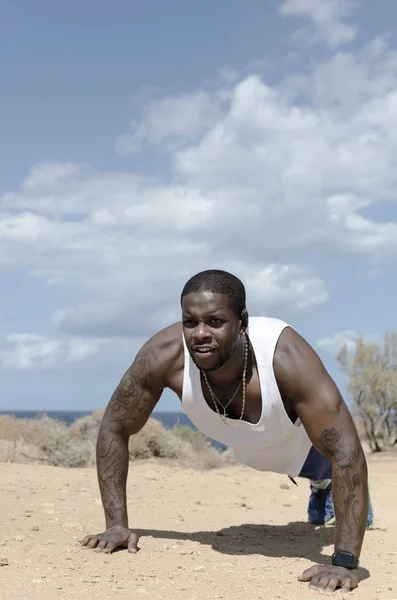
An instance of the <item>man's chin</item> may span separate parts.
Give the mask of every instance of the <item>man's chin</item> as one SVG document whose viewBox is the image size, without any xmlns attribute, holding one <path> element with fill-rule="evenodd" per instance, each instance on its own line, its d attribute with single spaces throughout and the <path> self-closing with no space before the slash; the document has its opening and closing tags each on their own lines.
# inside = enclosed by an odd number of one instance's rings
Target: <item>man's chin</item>
<svg viewBox="0 0 397 600">
<path fill-rule="evenodd" d="M 223 364 L 224 363 L 220 361 L 216 362 L 211 362 L 196 360 L 196 357 L 191 355 L 191 357 L 193 361 L 197 368 L 204 372 L 209 372 L 214 371 L 220 368 Z"/>
<path fill-rule="evenodd" d="M 202 371 L 206 373 L 212 372 L 219 369 L 223 364 L 224 363 L 218 363 L 214 366 L 208 366 L 204 367 L 200 366 L 196 363 L 196 366 Z"/>
</svg>

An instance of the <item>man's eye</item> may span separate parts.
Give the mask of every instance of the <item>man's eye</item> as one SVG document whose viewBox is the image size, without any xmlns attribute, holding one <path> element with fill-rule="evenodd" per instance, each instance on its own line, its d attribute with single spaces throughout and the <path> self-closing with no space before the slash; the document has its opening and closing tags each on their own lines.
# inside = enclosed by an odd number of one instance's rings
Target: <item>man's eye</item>
<svg viewBox="0 0 397 600">
<path fill-rule="evenodd" d="M 222 320 L 221 319 L 213 318 L 209 321 L 212 323 L 217 324 L 222 324 Z"/>
</svg>

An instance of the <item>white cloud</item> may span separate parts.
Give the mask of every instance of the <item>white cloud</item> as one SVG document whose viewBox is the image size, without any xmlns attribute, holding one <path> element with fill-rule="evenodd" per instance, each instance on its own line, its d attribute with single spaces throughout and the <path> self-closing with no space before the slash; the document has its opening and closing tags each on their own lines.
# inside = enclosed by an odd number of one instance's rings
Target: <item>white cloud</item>
<svg viewBox="0 0 397 600">
<path fill-rule="evenodd" d="M 283 315 L 287 313 L 291 315 L 308 312 L 326 303 L 330 298 L 322 280 L 318 277 L 310 276 L 306 269 L 296 265 L 268 265 L 265 269 L 257 272 L 247 280 L 247 292 L 248 298 L 252 298 L 252 304 L 258 314 L 267 314 L 271 316 L 275 314 Z"/>
<path fill-rule="evenodd" d="M 221 90 L 213 94 L 203 91 L 199 91 L 195 93 L 163 98 L 156 101 L 154 100 L 144 107 L 141 122 L 132 124 L 133 132 L 122 134 L 116 142 L 116 149 L 121 154 L 138 153 L 144 145 L 165 146 L 171 150 L 184 143 L 193 141 L 220 118 L 222 107 L 227 97 L 227 93 Z M 222 80 L 228 82 L 234 80 L 235 74 L 228 70 L 222 72 Z"/>
<path fill-rule="evenodd" d="M 331 355 L 336 356 L 339 351 L 346 344 L 348 352 L 354 352 L 356 346 L 356 342 L 360 335 L 353 330 L 348 329 L 343 331 L 338 332 L 331 336 L 325 337 L 317 341 L 316 344 L 318 347 L 326 351 Z"/>
<path fill-rule="evenodd" d="M 326 337 L 322 338 L 316 342 L 316 345 L 330 354 L 335 357 L 345 344 L 349 354 L 354 354 L 358 339 L 363 338 L 365 343 L 379 344 L 382 342 L 380 334 L 365 334 L 364 336 L 351 329 L 347 329 Z"/>
<path fill-rule="evenodd" d="M 34 166 L 19 189 L 0 197 L 0 268 L 22 270 L 55 286 L 67 287 L 73 300 L 54 314 L 54 325 L 72 336 L 104 337 L 144 335 L 178 318 L 180 288 L 193 273 L 206 268 L 224 268 L 243 278 L 247 286 L 250 312 L 270 313 L 276 309 L 283 318 L 312 310 L 329 300 L 321 271 L 321 256 L 336 253 L 346 258 L 357 254 L 369 260 L 397 259 L 397 222 L 368 217 L 378 205 L 397 201 L 397 53 L 390 50 L 385 41 L 376 40 L 357 53 L 338 53 L 310 70 L 270 85 L 254 73 L 240 80 L 231 79 L 212 92 L 192 94 L 153 103 L 142 121 L 136 143 L 161 146 L 171 153 L 173 171 L 164 183 L 132 173 L 99 172 L 84 164 L 44 162 Z M 204 108 L 195 115 L 195 101 Z"/>
<path fill-rule="evenodd" d="M 112 302 L 105 301 L 95 307 L 70 308 L 58 311 L 54 314 L 52 320 L 58 329 L 72 335 L 92 336 L 99 333 L 109 340 L 119 340 L 123 338 L 134 339 L 145 334 L 150 335 L 168 325 L 180 320 L 180 312 L 176 296 L 173 303 L 166 302 L 164 307 L 159 306 L 159 299 L 155 296 L 146 300 L 137 298 L 132 301 L 130 305 L 121 303 L 116 300 Z"/>
<path fill-rule="evenodd" d="M 287 315 L 305 309 L 306 304 L 319 305 L 310 288 L 312 281 L 306 277 L 305 269 L 271 264 L 266 272 L 262 258 L 254 256 L 263 240 L 257 238 L 250 246 L 248 229 L 242 233 L 248 238 L 238 255 L 231 255 L 229 235 L 242 227 L 238 211 L 230 216 L 221 237 L 216 235 L 217 223 L 222 220 L 227 198 L 215 197 L 194 187 L 184 185 L 160 186 L 137 184 L 135 176 L 120 178 L 116 175 L 89 172 L 84 168 L 75 171 L 64 187 L 50 193 L 49 177 L 44 176 L 45 164 L 39 164 L 40 177 L 36 177 L 34 170 L 29 176 L 30 181 L 37 181 L 37 187 L 29 185 L 29 194 L 25 193 L 26 186 L 22 185 L 20 193 L 2 197 L 3 206 L 8 207 L 11 200 L 23 210 L 19 214 L 4 213 L 0 226 L 0 242 L 4 250 L 1 254 L 5 266 L 25 269 L 37 277 L 43 278 L 51 285 L 71 286 L 76 295 L 76 305 L 63 308 L 54 315 L 54 325 L 71 335 L 135 336 L 151 332 L 179 318 L 179 292 L 187 278 L 199 270 L 216 266 L 235 272 L 244 278 L 260 276 L 264 287 L 268 276 L 268 297 L 261 295 L 260 310 L 270 310 L 273 305 L 283 306 Z M 73 189 L 80 200 L 80 214 L 78 219 L 69 219 L 69 189 Z M 288 285 L 299 288 L 299 302 L 283 299 Z M 60 214 L 53 217 L 51 204 L 43 203 L 43 197 L 51 197 Z M 49 172 L 54 173 L 54 164 L 49 164 Z M 243 208 L 243 199 L 235 199 Z M 96 300 L 86 302 L 93 294 Z M 109 203 L 108 190 L 113 192 Z M 70 204 L 77 204 L 73 196 Z M 323 302 L 327 295 L 320 294 Z"/>
<path fill-rule="evenodd" d="M 0 348 L 0 369 L 6 370 L 19 370 L 42 369 L 52 368 L 65 363 L 81 362 L 91 357 L 96 353 L 101 342 L 100 340 L 90 340 L 79 338 L 71 338 L 66 340 L 52 339 L 46 338 L 40 335 L 26 334 L 10 334 L 6 336 Z"/>
<path fill-rule="evenodd" d="M 293 16 L 307 18 L 311 20 L 312 26 L 299 31 L 299 40 L 309 43 L 313 43 L 321 40 L 325 42 L 331 50 L 351 42 L 357 37 L 358 29 L 356 25 L 346 23 L 345 19 L 350 16 L 357 3 L 355 0 L 285 0 L 280 9 L 281 16 L 288 17 Z"/>
<path fill-rule="evenodd" d="M 34 170 L 28 176 L 23 183 L 23 189 L 28 191 L 44 187 L 55 186 L 67 184 L 70 177 L 80 172 L 81 170 L 81 165 L 74 163 L 63 163 L 50 162 L 46 163 L 38 164 Z"/>
</svg>

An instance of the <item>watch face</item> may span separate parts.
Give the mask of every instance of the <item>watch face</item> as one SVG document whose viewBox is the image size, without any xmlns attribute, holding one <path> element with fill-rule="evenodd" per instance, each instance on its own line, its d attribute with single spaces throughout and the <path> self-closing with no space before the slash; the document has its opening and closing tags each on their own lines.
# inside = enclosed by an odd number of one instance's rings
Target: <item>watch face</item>
<svg viewBox="0 0 397 600">
<path fill-rule="evenodd" d="M 333 554 L 332 559 L 332 564 L 335 566 L 339 566 L 344 567 L 350 569 L 356 569 L 358 566 L 358 560 L 355 556 L 350 553 L 340 551 Z"/>
</svg>

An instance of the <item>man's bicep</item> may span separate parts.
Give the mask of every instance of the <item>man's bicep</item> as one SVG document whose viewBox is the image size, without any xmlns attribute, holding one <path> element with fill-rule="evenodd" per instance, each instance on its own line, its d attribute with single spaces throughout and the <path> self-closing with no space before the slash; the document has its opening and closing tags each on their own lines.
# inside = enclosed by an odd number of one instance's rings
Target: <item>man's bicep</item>
<svg viewBox="0 0 397 600">
<path fill-rule="evenodd" d="M 350 452 L 355 447 L 360 444 L 355 426 L 351 415 L 338 389 L 331 378 L 327 377 L 322 385 L 307 392 L 306 399 L 296 402 L 296 411 L 314 446 L 324 455 L 331 459 Z"/>
<path fill-rule="evenodd" d="M 321 360 L 312 347 L 294 330 L 288 329 L 280 340 L 276 365 L 282 390 L 292 400 L 294 407 L 314 446 L 322 453 L 330 458 L 334 456 L 339 444 L 351 446 L 359 443 L 356 429 L 350 413 L 334 380 L 330 377 Z"/>
<path fill-rule="evenodd" d="M 119 428 L 130 435 L 139 432 L 147 421 L 160 398 L 164 389 L 156 367 L 155 349 L 148 343 L 139 352 L 130 368 L 125 373 L 113 394 L 106 409 L 105 416 L 114 427 Z"/>
</svg>

